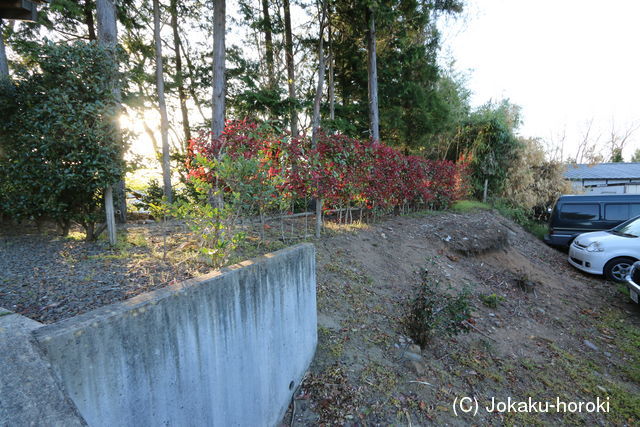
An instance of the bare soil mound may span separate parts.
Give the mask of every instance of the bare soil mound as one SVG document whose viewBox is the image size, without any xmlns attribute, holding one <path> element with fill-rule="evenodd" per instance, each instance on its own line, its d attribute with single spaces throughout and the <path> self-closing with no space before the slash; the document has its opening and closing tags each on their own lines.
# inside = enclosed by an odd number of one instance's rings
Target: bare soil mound
<svg viewBox="0 0 640 427">
<path fill-rule="evenodd" d="M 447 243 L 451 251 L 458 252 L 463 255 L 477 255 L 505 248 L 509 243 L 509 235 L 514 236 L 516 233 L 506 225 L 501 222 L 495 215 L 485 211 L 480 211 L 474 215 L 451 214 L 432 225 L 432 234 Z"/>
<path fill-rule="evenodd" d="M 632 425 L 640 422 L 640 311 L 616 285 L 576 271 L 566 263 L 566 254 L 551 249 L 514 223 L 489 210 L 467 214 L 447 213 L 398 217 L 373 225 L 336 234 L 318 243 L 319 348 L 309 376 L 296 395 L 296 408 L 293 425 L 426 425 L 513 424 L 517 425 L 575 423 Z M 436 336 L 422 349 L 412 342 L 403 323 L 425 272 L 432 283 L 439 282 L 446 293 L 455 294 L 466 290 L 472 309 L 466 332 L 455 336 Z M 487 412 L 493 398 L 523 400 L 530 398 L 543 402 L 559 399 L 588 402 L 609 398 L 609 413 L 545 413 Z M 454 412 L 454 401 L 467 396 L 477 400 L 481 409 L 476 416 Z"/>
</svg>

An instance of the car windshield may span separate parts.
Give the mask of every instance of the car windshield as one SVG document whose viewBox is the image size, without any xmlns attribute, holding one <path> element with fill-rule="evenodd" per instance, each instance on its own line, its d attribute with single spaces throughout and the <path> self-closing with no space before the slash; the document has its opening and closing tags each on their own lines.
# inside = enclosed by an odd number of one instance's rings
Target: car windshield
<svg viewBox="0 0 640 427">
<path fill-rule="evenodd" d="M 625 236 L 630 237 L 640 237 L 640 217 L 636 217 L 625 222 L 617 226 L 610 230 L 611 233 Z"/>
</svg>

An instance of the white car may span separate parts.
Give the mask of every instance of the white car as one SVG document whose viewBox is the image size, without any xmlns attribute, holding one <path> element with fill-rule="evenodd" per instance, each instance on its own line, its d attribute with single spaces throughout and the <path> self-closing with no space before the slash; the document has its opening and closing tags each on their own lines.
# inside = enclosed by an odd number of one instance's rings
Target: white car
<svg viewBox="0 0 640 427">
<path fill-rule="evenodd" d="M 587 273 L 603 275 L 608 279 L 618 282 L 624 282 L 634 262 L 640 260 L 640 217 L 635 217 L 609 230 L 581 234 L 575 238 L 569 249 L 568 262 L 575 267 Z"/>
</svg>

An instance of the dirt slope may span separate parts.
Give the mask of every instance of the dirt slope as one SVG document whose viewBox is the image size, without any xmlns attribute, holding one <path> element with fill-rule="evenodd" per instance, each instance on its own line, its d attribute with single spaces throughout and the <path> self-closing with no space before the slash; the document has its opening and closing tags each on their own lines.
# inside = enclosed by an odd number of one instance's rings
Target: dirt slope
<svg viewBox="0 0 640 427">
<path fill-rule="evenodd" d="M 565 254 L 551 249 L 512 222 L 492 212 L 482 211 L 469 214 L 443 213 L 402 217 L 325 238 L 318 245 L 319 348 L 309 376 L 296 394 L 294 425 L 406 425 L 529 424 L 568 422 L 627 425 L 640 423 L 640 312 L 614 284 L 578 272 L 565 263 Z M 430 282 L 439 281 L 446 292 L 455 293 L 467 288 L 473 308 L 469 331 L 451 338 L 439 335 L 421 349 L 407 337 L 403 324 L 411 300 L 415 297 L 420 274 L 426 272 Z M 610 413 L 589 414 L 551 413 L 541 414 L 487 412 L 484 408 L 492 399 L 557 401 L 594 401 L 609 398 Z M 480 407 L 477 416 L 453 414 L 453 400 L 466 396 L 478 399 Z"/>
</svg>

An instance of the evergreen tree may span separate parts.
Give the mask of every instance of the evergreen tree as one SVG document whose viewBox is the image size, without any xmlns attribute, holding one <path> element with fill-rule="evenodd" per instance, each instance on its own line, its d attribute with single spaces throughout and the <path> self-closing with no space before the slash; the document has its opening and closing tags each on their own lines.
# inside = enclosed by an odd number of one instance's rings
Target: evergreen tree
<svg viewBox="0 0 640 427">
<path fill-rule="evenodd" d="M 436 60 L 439 47 L 439 37 L 434 18 L 435 12 L 456 13 L 462 9 L 458 2 L 421 2 L 414 0 L 384 0 L 374 4 L 377 50 L 377 72 L 380 124 L 380 138 L 384 141 L 415 151 L 427 145 L 430 136 L 438 133 L 449 120 L 446 101 L 437 90 L 440 73 Z M 368 77 L 365 32 L 370 25 L 367 12 L 373 3 L 363 0 L 349 0 L 335 3 L 335 12 L 333 20 L 333 48 L 335 59 L 335 75 L 337 99 L 336 110 L 336 126 L 347 133 L 361 135 L 369 129 Z"/>
</svg>

